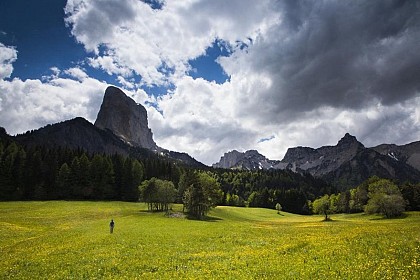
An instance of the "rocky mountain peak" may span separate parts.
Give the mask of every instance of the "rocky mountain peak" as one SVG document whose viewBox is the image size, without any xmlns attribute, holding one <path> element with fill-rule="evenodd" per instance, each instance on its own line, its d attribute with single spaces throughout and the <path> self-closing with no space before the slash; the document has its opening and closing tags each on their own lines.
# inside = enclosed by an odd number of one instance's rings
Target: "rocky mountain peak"
<svg viewBox="0 0 420 280">
<path fill-rule="evenodd" d="M 264 156 L 260 154 L 257 150 L 249 150 L 247 151 L 246 151 L 244 155 L 247 157 L 253 157 L 255 156 L 262 157 L 266 158 Z"/>
<path fill-rule="evenodd" d="M 279 161 L 267 159 L 264 155 L 260 154 L 257 150 L 249 150 L 245 152 L 240 152 L 233 150 L 223 155 L 218 163 L 213 164 L 213 167 L 218 168 L 226 168 L 248 170 L 269 169 L 276 168 L 275 166 L 279 164 Z"/>
<path fill-rule="evenodd" d="M 145 108 L 126 95 L 123 91 L 118 88 L 110 85 L 106 90 L 102 104 L 95 123 L 95 126 L 101 129 L 110 130 L 128 144 L 135 146 L 146 148 L 150 150 L 156 150 L 157 146 L 153 139 L 153 136 L 151 130 L 148 126 L 147 112 Z"/>
<path fill-rule="evenodd" d="M 348 133 L 346 133 L 343 138 L 340 139 L 337 145 L 338 146 L 357 146 L 364 147 L 364 145 L 358 141 L 356 137 L 351 135 Z"/>
<path fill-rule="evenodd" d="M 307 147 L 297 146 L 299 147 L 288 148 L 288 149 L 282 161 L 283 162 L 293 162 L 301 159 L 305 159 L 314 155 L 314 153 L 316 157 L 316 150 L 312 148 L 308 147 Z"/>
<path fill-rule="evenodd" d="M 233 166 L 242 158 L 243 154 L 237 151 L 237 150 L 233 150 L 228 152 L 223 155 L 218 163 L 213 164 L 213 167 L 218 168 L 229 168 Z"/>
</svg>

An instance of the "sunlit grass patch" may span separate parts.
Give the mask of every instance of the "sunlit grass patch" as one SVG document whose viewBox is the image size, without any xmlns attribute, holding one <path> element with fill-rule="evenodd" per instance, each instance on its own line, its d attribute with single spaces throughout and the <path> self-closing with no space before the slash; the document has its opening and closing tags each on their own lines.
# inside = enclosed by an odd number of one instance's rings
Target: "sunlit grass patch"
<svg viewBox="0 0 420 280">
<path fill-rule="evenodd" d="M 333 222 L 322 222 L 322 216 L 302 216 L 285 213 L 278 215 L 276 210 L 251 208 L 216 207 L 210 214 L 210 218 L 204 221 L 167 217 L 162 213 L 149 213 L 143 204 L 118 202 L 63 202 L 14 202 L 0 203 L 0 249 L 3 256 L 0 260 L 0 279 L 180 279 L 332 279 L 418 279 L 420 275 L 420 212 L 410 212 L 405 219 L 386 220 L 360 214 L 332 216 Z M 111 218 L 116 222 L 114 234 L 110 234 L 108 226 Z M 180 211 L 183 207 L 176 205 L 173 212 Z"/>
</svg>

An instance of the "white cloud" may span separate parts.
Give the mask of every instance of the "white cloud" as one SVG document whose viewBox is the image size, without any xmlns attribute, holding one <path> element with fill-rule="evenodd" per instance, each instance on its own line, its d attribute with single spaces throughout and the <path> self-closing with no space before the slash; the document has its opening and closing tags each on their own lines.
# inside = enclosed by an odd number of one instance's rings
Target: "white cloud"
<svg viewBox="0 0 420 280">
<path fill-rule="evenodd" d="M 16 61 L 17 59 L 17 52 L 15 48 L 13 47 L 8 47 L 1 43 L 0 44 L 0 79 L 4 79 L 10 77 L 13 71 L 13 67 L 12 63 Z"/>
<path fill-rule="evenodd" d="M 64 71 L 64 73 L 80 81 L 82 81 L 89 77 L 88 76 L 84 70 L 78 67 L 75 67 L 68 69 Z"/>
<path fill-rule="evenodd" d="M 136 86 L 134 81 L 130 81 L 121 76 L 118 76 L 117 79 L 121 85 L 125 88 L 130 89 L 130 90 L 136 87 Z"/>
<path fill-rule="evenodd" d="M 118 74 L 119 75 L 123 75 L 124 77 L 128 77 L 132 75 L 132 70 L 131 70 L 127 67 L 122 66 L 117 62 L 113 59 L 115 58 L 111 56 L 97 56 L 99 57 L 92 58 L 88 58 L 88 61 L 89 65 L 95 68 L 104 70 L 108 75 Z"/>
<path fill-rule="evenodd" d="M 39 80 L 21 80 L 16 78 L 11 81 L 0 80 L 0 113 L 0 126 L 5 127 L 9 134 L 14 134 L 21 133 L 32 129 L 36 129 L 45 125 L 58 122 L 76 117 L 83 117 L 92 122 L 94 122 L 102 100 L 105 89 L 107 85 L 91 78 L 86 78 L 82 81 L 73 80 L 71 79 L 55 78 L 47 82 L 42 82 Z"/>
</svg>

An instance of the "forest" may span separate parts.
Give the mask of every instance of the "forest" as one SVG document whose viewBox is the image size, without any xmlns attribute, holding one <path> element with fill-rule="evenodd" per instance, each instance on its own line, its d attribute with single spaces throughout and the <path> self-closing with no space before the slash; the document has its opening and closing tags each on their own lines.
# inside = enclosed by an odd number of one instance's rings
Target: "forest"
<svg viewBox="0 0 420 280">
<path fill-rule="evenodd" d="M 349 204 L 352 196 L 359 195 L 366 186 L 362 185 L 355 190 L 338 193 L 336 189 L 323 180 L 315 178 L 308 174 L 300 174 L 287 170 L 260 170 L 256 171 L 216 169 L 208 168 L 198 170 L 156 155 L 144 157 L 138 156 L 130 157 L 119 155 L 92 154 L 80 149 L 74 150 L 58 147 L 25 147 L 9 139 L 0 139 L 0 201 L 15 200 L 97 200 L 144 201 L 141 191 L 142 183 L 157 179 L 170 182 L 176 191 L 174 202 L 185 203 L 185 195 L 190 195 L 194 193 L 189 187 L 213 180 L 220 190 L 220 196 L 217 200 L 218 205 L 259 207 L 274 209 L 278 202 L 284 211 L 299 214 L 312 214 L 312 201 L 324 195 L 335 195 L 335 200 L 339 205 L 340 212 L 357 212 L 362 210 L 357 204 Z M 404 198 L 408 201 L 418 198 L 418 185 L 403 184 L 401 187 Z M 419 206 L 415 200 L 408 204 L 408 209 L 417 210 Z"/>
</svg>

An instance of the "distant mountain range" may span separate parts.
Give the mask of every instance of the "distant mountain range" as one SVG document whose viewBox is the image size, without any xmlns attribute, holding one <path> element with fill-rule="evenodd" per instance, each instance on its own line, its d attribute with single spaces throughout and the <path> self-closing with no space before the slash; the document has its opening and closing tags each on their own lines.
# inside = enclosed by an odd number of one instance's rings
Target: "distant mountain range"
<svg viewBox="0 0 420 280">
<path fill-rule="evenodd" d="M 347 133 L 335 146 L 326 146 L 316 149 L 308 147 L 301 147 L 289 148 L 285 156 L 281 161 L 268 159 L 254 150 L 247 151 L 242 153 L 235 150 L 224 154 L 218 163 L 212 165 L 216 168 L 223 168 L 248 170 L 269 169 L 289 169 L 295 172 L 304 173 L 309 173 L 314 176 L 323 179 L 341 189 L 347 189 L 354 186 L 375 175 L 380 177 L 394 179 L 401 181 L 405 181 L 420 182 L 420 142 L 416 142 L 401 146 L 385 144 L 370 148 L 367 148 L 354 137 Z"/>
<path fill-rule="evenodd" d="M 334 146 L 326 146 L 316 149 L 308 147 L 301 147 L 289 148 L 286 154 L 282 160 L 270 160 L 254 149 L 243 153 L 234 150 L 223 155 L 218 163 L 213 164 L 214 168 L 249 170 L 287 169 L 299 173 L 309 173 L 315 177 L 323 179 L 343 190 L 354 186 L 374 175 L 381 177 L 405 181 L 420 182 L 420 141 L 401 146 L 390 144 L 385 144 L 374 147 L 368 149 L 353 136 L 347 134 Z M 152 132 L 148 125 L 147 111 L 142 105 L 138 104 L 118 88 L 111 86 L 106 89 L 102 105 L 94 125 L 81 117 L 46 126 L 39 129 L 15 136 L 8 136 L 4 129 L 0 128 L 0 137 L 7 137 L 27 146 L 66 147 L 76 149 L 82 149 L 90 153 L 119 154 L 140 158 L 160 157 L 194 167 L 201 168 L 209 168 L 187 154 L 168 150 L 160 147 L 154 142 Z"/>
</svg>

